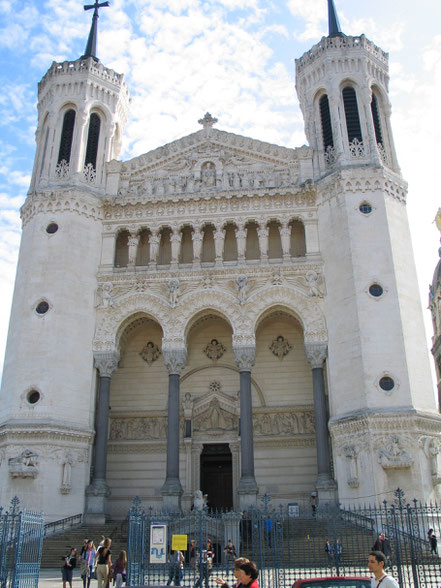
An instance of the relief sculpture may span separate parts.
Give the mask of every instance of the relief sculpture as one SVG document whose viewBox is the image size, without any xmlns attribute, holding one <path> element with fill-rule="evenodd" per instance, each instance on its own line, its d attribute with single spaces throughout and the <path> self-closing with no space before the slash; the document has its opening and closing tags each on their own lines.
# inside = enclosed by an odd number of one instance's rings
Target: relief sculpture
<svg viewBox="0 0 441 588">
<path fill-rule="evenodd" d="M 134 418 L 116 419 L 112 419 L 110 427 L 110 440 L 114 441 L 121 440 L 155 440 L 165 438 L 167 433 L 167 421 L 166 417 L 132 417 Z"/>
<path fill-rule="evenodd" d="M 300 412 L 288 412 L 266 413 L 254 415 L 253 421 L 254 430 L 256 435 L 285 435 L 308 434 L 313 434 L 315 430 L 314 425 L 314 417 L 312 411 L 304 411 Z"/>
</svg>

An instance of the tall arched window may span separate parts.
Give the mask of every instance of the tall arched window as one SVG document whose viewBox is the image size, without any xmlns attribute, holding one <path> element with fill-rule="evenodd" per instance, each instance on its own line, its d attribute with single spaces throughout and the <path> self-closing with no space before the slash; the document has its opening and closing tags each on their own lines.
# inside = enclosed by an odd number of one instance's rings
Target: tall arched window
<svg viewBox="0 0 441 588">
<path fill-rule="evenodd" d="M 96 169 L 96 165 L 98 146 L 101 122 L 100 117 L 95 113 L 90 114 L 88 136 L 87 144 L 85 160 L 85 167 L 90 163 L 94 169 Z"/>
<path fill-rule="evenodd" d="M 362 138 L 361 128 L 357 100 L 355 89 L 349 86 L 344 88 L 342 93 L 343 97 L 344 106 L 348 137 L 349 143 L 356 139 L 361 142 Z"/>
<path fill-rule="evenodd" d="M 62 131 L 61 135 L 59 152 L 58 159 L 58 163 L 64 160 L 68 163 L 70 162 L 71 150 L 72 146 L 75 121 L 76 114 L 74 110 L 70 109 L 64 115 Z"/>
<path fill-rule="evenodd" d="M 377 99 L 374 93 L 372 93 L 371 108 L 373 121 L 374 125 L 376 140 L 377 144 L 384 146 L 383 141 L 382 135 L 381 124 Z"/>
<path fill-rule="evenodd" d="M 320 98 L 319 105 L 320 113 L 322 129 L 323 141 L 324 150 L 326 151 L 328 147 L 333 147 L 334 145 L 332 129 L 331 118 L 329 104 L 328 95 L 324 95 Z"/>
</svg>

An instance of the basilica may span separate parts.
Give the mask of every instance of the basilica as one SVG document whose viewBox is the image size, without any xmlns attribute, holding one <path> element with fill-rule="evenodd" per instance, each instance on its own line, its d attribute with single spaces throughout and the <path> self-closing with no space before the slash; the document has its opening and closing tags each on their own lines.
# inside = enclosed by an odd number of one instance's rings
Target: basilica
<svg viewBox="0 0 441 588">
<path fill-rule="evenodd" d="M 267 493 L 276 504 L 307 506 L 313 496 L 319 504 L 380 502 L 400 486 L 407 496 L 429 501 L 441 498 L 441 423 L 432 383 L 406 211 L 406 185 L 397 162 L 390 120 L 388 54 L 363 35 L 350 37 L 341 31 L 333 0 L 328 0 L 329 34 L 296 60 L 296 86 L 309 146 L 282 147 L 224 131 L 214 113 L 202 113 L 191 134 L 127 161 L 118 159 L 131 99 L 123 75 L 106 67 L 96 56 L 98 1 L 85 54 L 76 60 L 52 64 L 38 86 L 38 122 L 35 160 L 29 193 L 21 211 L 22 237 L 3 376 L 0 407 L 0 505 L 18 494 L 24 506 L 44 511 L 49 521 L 80 513 L 91 523 L 124 518 L 135 495 L 154 509 L 189 510 L 199 490 L 213 508 L 247 509 Z"/>
</svg>

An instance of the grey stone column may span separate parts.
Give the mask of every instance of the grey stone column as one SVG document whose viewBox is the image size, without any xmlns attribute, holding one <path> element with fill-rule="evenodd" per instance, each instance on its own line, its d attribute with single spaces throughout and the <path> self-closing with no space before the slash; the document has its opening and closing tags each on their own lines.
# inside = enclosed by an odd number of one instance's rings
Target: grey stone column
<svg viewBox="0 0 441 588">
<path fill-rule="evenodd" d="M 258 490 L 254 472 L 253 422 L 252 415 L 251 374 L 251 369 L 255 362 L 255 346 L 234 346 L 234 350 L 235 360 L 240 372 L 240 427 L 241 449 L 241 476 L 238 487 L 239 502 L 241 511 L 251 506 L 256 504 Z"/>
<path fill-rule="evenodd" d="M 328 426 L 326 404 L 324 378 L 324 370 L 323 366 L 327 352 L 327 345 L 324 343 L 307 343 L 305 347 L 307 359 L 312 369 L 315 422 L 315 430 L 317 454 L 317 463 L 318 473 L 316 486 L 318 493 L 319 501 L 322 505 L 336 501 L 336 484 L 331 475 L 331 467 L 328 434 Z"/>
<path fill-rule="evenodd" d="M 186 349 L 184 347 L 172 349 L 163 349 L 163 354 L 164 362 L 169 372 L 168 409 L 167 455 L 166 460 L 166 478 L 161 490 L 161 494 L 163 498 L 163 506 L 165 510 L 177 512 L 181 510 L 181 498 L 183 491 L 179 476 L 179 420 L 180 404 L 179 400 L 180 378 L 180 374 L 186 363 Z"/>
<path fill-rule="evenodd" d="M 95 423 L 96 428 L 95 439 L 95 448 L 93 466 L 93 477 L 91 483 L 86 489 L 86 507 L 84 517 L 84 522 L 91 524 L 105 524 L 106 514 L 107 499 L 110 493 L 106 478 L 107 454 L 109 408 L 110 382 L 112 374 L 117 367 L 119 358 L 119 353 L 115 351 L 109 352 L 98 352 L 94 354 L 95 367 L 99 370 L 99 389 Z"/>
</svg>

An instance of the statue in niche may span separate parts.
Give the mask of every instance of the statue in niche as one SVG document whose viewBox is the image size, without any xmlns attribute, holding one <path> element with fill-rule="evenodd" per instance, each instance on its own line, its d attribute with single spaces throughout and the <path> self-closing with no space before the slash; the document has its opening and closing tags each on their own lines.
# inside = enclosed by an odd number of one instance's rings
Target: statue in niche
<svg viewBox="0 0 441 588">
<path fill-rule="evenodd" d="M 401 446 L 399 437 L 395 435 L 391 437 L 390 442 L 387 446 L 379 451 L 379 462 L 384 469 L 392 469 L 407 468 L 411 466 L 413 462 L 413 459 L 410 453 L 406 452 Z"/>
<path fill-rule="evenodd" d="M 25 478 L 29 477 L 34 478 L 38 475 L 38 455 L 34 452 L 30 450 L 24 450 L 19 456 L 8 459 L 9 472 L 12 477 L 20 477 Z"/>
<path fill-rule="evenodd" d="M 358 459 L 357 452 L 355 446 L 349 446 L 349 445 L 344 448 L 344 454 L 347 459 L 348 473 L 347 484 L 352 488 L 359 488 L 358 469 Z"/>
<path fill-rule="evenodd" d="M 151 341 L 149 341 L 140 352 L 140 355 L 144 361 L 146 361 L 149 366 L 160 357 L 161 351 L 157 345 Z"/>
<path fill-rule="evenodd" d="M 66 456 L 64 461 L 62 465 L 62 480 L 60 488 L 60 492 L 63 494 L 68 494 L 71 490 L 71 481 L 72 473 L 73 457 L 69 452 Z"/>
<path fill-rule="evenodd" d="M 307 284 L 309 288 L 309 297 L 316 297 L 323 298 L 323 294 L 320 289 L 318 285 L 319 276 L 315 271 L 311 270 L 306 273 L 305 279 Z"/>
<path fill-rule="evenodd" d="M 226 349 L 224 345 L 216 339 L 212 339 L 210 343 L 207 344 L 203 351 L 208 358 L 214 361 L 218 360 L 223 356 L 226 351 Z"/>
<path fill-rule="evenodd" d="M 248 284 L 248 278 L 245 276 L 239 276 L 235 281 L 238 291 L 238 298 L 239 304 L 244 304 L 246 301 L 246 292 Z"/>
<path fill-rule="evenodd" d="M 242 259 L 245 255 L 246 249 L 246 243 L 247 231 L 248 230 L 243 227 L 239 227 L 235 232 L 237 247 L 238 257 Z"/>
<path fill-rule="evenodd" d="M 207 162 L 202 165 L 201 171 L 201 181 L 203 186 L 207 188 L 212 188 L 216 186 L 216 168 L 212 162 Z"/>
<path fill-rule="evenodd" d="M 273 354 L 281 360 L 287 355 L 292 348 L 292 345 L 281 335 L 279 335 L 276 340 L 273 341 L 269 347 Z"/>
<path fill-rule="evenodd" d="M 150 257 L 150 263 L 154 263 L 156 262 L 159 250 L 160 238 L 161 237 L 157 234 L 152 233 L 149 237 Z"/>
<path fill-rule="evenodd" d="M 203 236 L 199 228 L 195 228 L 193 232 L 192 233 L 193 253 L 193 257 L 195 261 L 199 261 L 200 259 L 201 252 L 203 240 Z"/>
<path fill-rule="evenodd" d="M 180 285 L 179 281 L 174 278 L 169 280 L 168 285 L 170 303 L 173 308 L 177 305 L 179 293 Z"/>
</svg>

